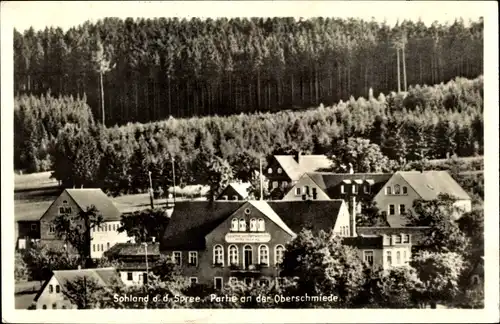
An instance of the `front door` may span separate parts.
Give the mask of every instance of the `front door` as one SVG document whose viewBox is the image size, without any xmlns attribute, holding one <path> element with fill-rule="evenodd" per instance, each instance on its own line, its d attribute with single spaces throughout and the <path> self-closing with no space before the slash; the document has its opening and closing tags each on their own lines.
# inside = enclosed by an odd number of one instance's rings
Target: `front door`
<svg viewBox="0 0 500 324">
<path fill-rule="evenodd" d="M 244 251 L 244 268 L 247 269 L 252 263 L 252 248 L 249 246 L 245 246 Z"/>
</svg>

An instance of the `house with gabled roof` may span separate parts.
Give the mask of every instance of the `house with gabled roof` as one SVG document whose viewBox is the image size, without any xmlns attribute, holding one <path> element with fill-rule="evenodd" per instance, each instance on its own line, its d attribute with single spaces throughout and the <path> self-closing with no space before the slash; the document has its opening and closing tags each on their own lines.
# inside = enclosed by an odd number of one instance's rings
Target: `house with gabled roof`
<svg viewBox="0 0 500 324">
<path fill-rule="evenodd" d="M 283 256 L 285 245 L 290 241 L 305 227 L 315 232 L 322 230 L 328 231 L 332 229 L 340 235 L 348 237 L 351 233 L 351 219 L 344 200 L 324 201 L 189 201 L 177 203 L 168 226 L 160 243 L 160 252 L 171 256 L 173 261 L 179 265 L 184 275 L 190 278 L 192 282 L 197 282 L 212 285 L 216 288 L 220 288 L 229 280 L 242 280 L 248 283 L 257 280 L 269 283 L 279 277 L 278 265 Z"/>
<path fill-rule="evenodd" d="M 332 162 L 326 155 L 303 155 L 299 153 L 295 155 L 274 155 L 269 158 L 268 164 L 266 170 L 263 171 L 264 175 L 269 181 L 269 190 L 271 191 L 278 188 L 286 188 L 295 184 L 304 173 L 310 172 L 321 171 L 332 167 Z"/>
<path fill-rule="evenodd" d="M 45 212 L 40 219 L 40 242 L 53 247 L 73 249 L 64 245 L 66 244 L 57 238 L 53 222 L 59 215 L 64 214 L 71 216 L 76 216 L 82 211 L 86 210 L 92 206 L 96 207 L 102 217 L 102 222 L 101 226 L 91 229 L 91 245 L 90 250 L 92 258 L 100 258 L 103 252 L 107 250 L 116 243 L 125 242 L 129 239 L 125 232 L 120 233 L 116 230 L 120 227 L 121 214 L 113 202 L 101 189 L 90 188 L 84 189 L 65 189 L 54 201 Z M 84 223 L 76 225 L 83 227 Z"/>
<path fill-rule="evenodd" d="M 43 285 L 34 299 L 36 309 L 76 309 L 77 307 L 65 296 L 65 291 L 69 282 L 73 282 L 80 278 L 84 278 L 90 281 L 93 281 L 100 286 L 105 287 L 116 285 L 123 285 L 123 284 L 115 268 L 110 267 L 108 268 L 82 269 L 66 270 L 54 270 L 52 276 Z"/>
<path fill-rule="evenodd" d="M 391 227 L 397 227 L 406 225 L 406 219 L 404 216 L 407 212 L 412 210 L 413 202 L 418 199 L 429 200 L 437 199 L 440 194 L 448 194 L 456 198 L 454 205 L 456 209 L 453 215 L 455 219 L 459 218 L 462 214 L 471 210 L 471 198 L 465 191 L 451 176 L 447 171 L 398 171 L 385 183 L 382 189 L 375 195 L 374 200 L 380 210 L 385 212 L 387 216 L 387 221 Z"/>
<path fill-rule="evenodd" d="M 216 200 L 245 200 L 247 199 L 249 195 L 248 190 L 252 184 L 248 183 L 234 182 L 228 185 L 221 193 L 217 198 Z"/>
</svg>

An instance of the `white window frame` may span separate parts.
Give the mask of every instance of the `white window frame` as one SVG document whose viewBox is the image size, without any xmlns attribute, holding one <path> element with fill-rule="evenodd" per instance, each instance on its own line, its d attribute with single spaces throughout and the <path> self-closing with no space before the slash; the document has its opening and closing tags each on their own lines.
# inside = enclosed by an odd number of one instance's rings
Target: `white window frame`
<svg viewBox="0 0 500 324">
<path fill-rule="evenodd" d="M 402 237 L 402 243 L 405 244 L 409 244 L 410 242 L 410 234 L 403 234 Z"/>
<path fill-rule="evenodd" d="M 398 249 L 398 251 L 396 251 L 396 264 L 400 264 L 402 263 L 401 260 L 401 253 Z"/>
<path fill-rule="evenodd" d="M 198 252 L 196 251 L 189 251 L 188 254 L 188 265 L 191 266 L 197 267 L 198 265 Z M 195 261 L 193 265 L 191 262 L 191 258 L 194 254 L 194 259 Z"/>
<path fill-rule="evenodd" d="M 264 232 L 265 230 L 265 220 L 263 218 L 259 218 L 257 221 L 257 231 L 260 232 Z"/>
<path fill-rule="evenodd" d="M 357 194 L 358 192 L 356 183 L 352 183 L 352 192 L 353 194 Z"/>
<path fill-rule="evenodd" d="M 49 227 L 49 233 L 55 233 L 55 226 L 52 224 L 50 224 Z"/>
<path fill-rule="evenodd" d="M 107 242 L 106 249 L 107 250 L 111 249 L 110 248 L 110 242 Z"/>
<path fill-rule="evenodd" d="M 392 216 L 396 215 L 396 206 L 393 204 L 389 204 L 388 207 L 388 215 Z M 391 206 L 393 206 L 393 211 L 394 211 L 391 215 Z"/>
<path fill-rule="evenodd" d="M 239 222 L 237 218 L 232 218 L 231 223 L 231 231 L 235 232 L 239 231 Z"/>
<path fill-rule="evenodd" d="M 295 190 L 295 194 L 296 196 L 300 196 L 302 193 L 301 192 L 301 188 L 300 187 L 296 187 Z"/>
<path fill-rule="evenodd" d="M 279 182 L 277 181 L 273 181 L 272 184 L 272 188 L 275 189 L 279 187 Z"/>
<path fill-rule="evenodd" d="M 258 226 L 257 219 L 255 218 L 251 218 L 249 223 L 250 227 L 250 231 L 253 232 L 257 232 Z"/>
<path fill-rule="evenodd" d="M 189 279 L 191 284 L 193 284 L 193 278 L 194 280 L 194 284 L 198 284 L 198 277 L 190 277 Z"/>
<path fill-rule="evenodd" d="M 277 170 L 277 173 L 280 174 L 282 173 L 282 168 L 279 167 Z"/>
<path fill-rule="evenodd" d="M 281 244 L 279 244 L 275 246 L 274 251 L 274 262 L 275 266 L 277 265 L 283 261 L 285 249 L 283 245 Z M 281 260 L 279 260 L 278 259 L 278 248 L 280 248 L 282 249 L 281 256 Z M 278 261 L 282 261 L 280 262 Z"/>
<path fill-rule="evenodd" d="M 261 265 L 265 264 L 265 265 L 269 266 L 270 262 L 269 248 L 266 244 L 260 244 L 258 248 L 258 255 L 259 265 Z M 267 263 L 263 262 L 262 263 L 263 259 L 262 260 L 263 255 L 266 255 L 267 253 Z M 262 247 L 263 249 L 266 253 L 261 252 Z"/>
<path fill-rule="evenodd" d="M 370 252 L 371 254 L 371 259 L 372 257 L 371 264 L 372 265 L 374 265 L 374 250 L 364 250 L 363 253 L 363 261 L 369 264 L 370 264 L 367 259 L 366 256 L 367 256 L 367 252 Z"/>
<path fill-rule="evenodd" d="M 177 266 L 182 266 L 182 251 L 173 251 L 172 254 L 172 259 L 173 263 L 179 265 Z M 179 264 L 177 264 L 175 258 L 176 254 L 180 255 L 179 256 Z"/>
<path fill-rule="evenodd" d="M 388 195 L 393 195 L 392 191 L 392 187 L 390 186 L 386 186 L 385 189 L 385 194 Z"/>
<path fill-rule="evenodd" d="M 237 246 L 233 244 L 232 244 L 228 246 L 228 265 L 236 265 L 236 267 L 239 263 L 239 251 Z M 234 247 L 235 255 L 235 263 L 231 262 L 231 248 Z"/>
<path fill-rule="evenodd" d="M 400 215 L 404 215 L 402 214 L 406 213 L 406 208 L 405 204 L 399 204 L 399 206 L 398 211 Z M 401 211 L 401 206 L 403 206 L 404 211 Z"/>
<path fill-rule="evenodd" d="M 238 201 L 239 199 L 238 195 L 233 195 L 233 200 L 234 200 Z"/>
<path fill-rule="evenodd" d="M 403 251 L 403 259 L 404 263 L 408 262 L 408 258 L 407 251 L 406 249 L 404 250 Z"/>
<path fill-rule="evenodd" d="M 386 261 L 389 266 L 392 266 L 393 264 L 392 255 L 392 251 L 386 251 Z M 390 263 L 389 260 L 389 256 L 390 258 Z"/>
<path fill-rule="evenodd" d="M 227 195 L 223 195 L 222 198 L 222 200 L 226 200 L 227 201 L 228 200 L 228 196 Z"/>
<path fill-rule="evenodd" d="M 403 195 L 407 195 L 408 193 L 408 191 L 407 186 L 402 186 L 402 191 L 401 191 Z"/>
<path fill-rule="evenodd" d="M 217 279 L 220 279 L 221 283 L 221 285 L 220 289 L 221 289 L 224 287 L 223 278 L 224 277 L 216 276 L 218 277 L 214 277 L 214 282 L 213 280 L 214 286 L 215 287 L 213 288 L 218 289 L 220 288 L 217 288 L 217 284 L 216 283 Z"/>
<path fill-rule="evenodd" d="M 341 194 L 345 194 L 345 188 L 344 184 L 341 184 L 340 187 Z"/>
<path fill-rule="evenodd" d="M 268 168 L 267 172 L 268 170 L 268 174 L 272 174 L 273 172 L 272 168 Z"/>
<path fill-rule="evenodd" d="M 245 232 L 247 228 L 246 224 L 246 220 L 244 218 L 240 218 L 238 221 L 238 230 L 241 232 Z"/>
<path fill-rule="evenodd" d="M 222 245 L 218 244 L 216 245 L 214 245 L 212 253 L 213 255 L 213 263 L 214 265 L 218 263 L 218 262 L 215 261 L 220 261 L 220 265 L 223 266 L 224 266 L 224 249 Z M 219 246 L 220 250 L 220 259 L 218 260 L 216 260 L 216 251 Z"/>
<path fill-rule="evenodd" d="M 394 187 L 394 195 L 401 195 L 401 186 L 399 184 L 395 184 Z M 398 189 L 400 190 L 397 190 Z"/>
</svg>

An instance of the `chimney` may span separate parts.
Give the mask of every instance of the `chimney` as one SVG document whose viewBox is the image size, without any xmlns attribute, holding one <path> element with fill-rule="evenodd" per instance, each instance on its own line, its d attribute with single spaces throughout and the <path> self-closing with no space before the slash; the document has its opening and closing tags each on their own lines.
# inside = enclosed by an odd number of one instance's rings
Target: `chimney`
<svg viewBox="0 0 500 324">
<path fill-rule="evenodd" d="M 352 163 L 349 162 L 349 174 L 354 174 L 354 171 Z"/>
<path fill-rule="evenodd" d="M 352 200 L 352 207 L 351 232 L 351 236 L 353 237 L 357 236 L 356 223 L 356 200 L 355 195 Z"/>
<path fill-rule="evenodd" d="M 300 164 L 300 156 L 302 155 L 302 151 L 298 151 L 295 155 L 295 159 L 298 164 Z"/>
</svg>

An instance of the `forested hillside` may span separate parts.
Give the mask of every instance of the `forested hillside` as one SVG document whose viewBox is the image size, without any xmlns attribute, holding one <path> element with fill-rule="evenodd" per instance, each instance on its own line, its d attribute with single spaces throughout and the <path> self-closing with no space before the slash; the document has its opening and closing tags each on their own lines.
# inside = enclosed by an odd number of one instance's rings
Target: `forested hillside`
<svg viewBox="0 0 500 324">
<path fill-rule="evenodd" d="M 367 139 L 380 147 L 382 153 L 395 162 L 445 158 L 449 155 L 470 156 L 483 153 L 483 77 L 470 80 L 458 78 L 445 84 L 410 87 L 407 94 L 392 93 L 375 97 L 350 99 L 332 106 L 300 111 L 284 111 L 273 113 L 240 114 L 226 117 L 209 117 L 178 119 L 174 118 L 145 124 L 137 123 L 105 128 L 93 121 L 88 107 L 83 100 L 57 99 L 50 97 L 37 98 L 25 96 L 16 99 L 15 118 L 16 147 L 27 149 L 16 167 L 47 166 L 52 160 L 56 177 L 68 185 L 98 186 L 113 192 L 131 192 L 146 189 L 148 185 L 147 171 L 151 171 L 155 184 L 169 186 L 172 182 L 171 156 L 175 158 L 177 183 L 203 182 L 221 170 L 247 181 L 253 170 L 258 169 L 258 156 L 280 152 L 329 153 L 337 147 L 340 140 L 358 137 Z"/>
<path fill-rule="evenodd" d="M 61 29 L 27 30 L 22 34 L 14 30 L 14 49 L 15 93 L 41 95 L 50 89 L 53 95 L 86 96 L 96 121 L 102 121 L 101 96 L 103 92 L 106 125 L 162 120 L 170 116 L 183 117 L 210 115 L 222 115 L 315 106 L 321 103 L 327 106 L 350 97 L 368 96 L 370 87 L 376 95 L 398 90 L 397 72 L 399 55 L 401 90 L 412 84 L 435 84 L 448 81 L 457 76 L 473 78 L 483 74 L 483 21 L 472 22 L 467 28 L 461 20 L 449 25 L 434 24 L 426 27 L 422 22 L 406 21 L 394 27 L 372 21 L 349 19 L 318 18 L 298 21 L 291 18 L 219 19 L 126 19 L 108 18 L 94 23 L 88 23 L 69 29 L 65 34 Z"/>
</svg>

